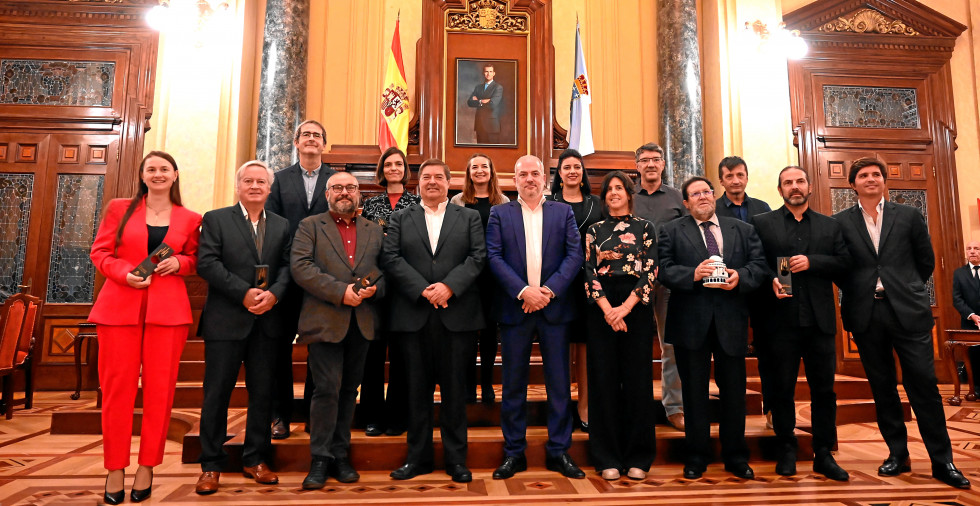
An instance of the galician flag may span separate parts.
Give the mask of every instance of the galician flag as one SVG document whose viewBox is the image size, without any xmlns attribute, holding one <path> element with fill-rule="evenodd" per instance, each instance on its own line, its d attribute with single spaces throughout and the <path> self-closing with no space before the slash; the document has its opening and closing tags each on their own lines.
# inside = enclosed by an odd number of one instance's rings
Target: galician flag
<svg viewBox="0 0 980 506">
<path fill-rule="evenodd" d="M 571 114 L 569 134 L 569 148 L 576 149 L 584 156 L 591 154 L 595 152 L 593 140 L 590 106 L 592 101 L 590 85 L 584 57 L 578 23 L 577 22 L 575 41 L 575 66 L 571 100 Z"/>
<path fill-rule="evenodd" d="M 402 55 L 399 33 L 399 26 L 400 20 L 397 20 L 388 57 L 385 75 L 381 94 L 378 142 L 382 151 L 395 145 L 406 153 L 408 146 L 409 112 L 408 90 Z"/>
</svg>

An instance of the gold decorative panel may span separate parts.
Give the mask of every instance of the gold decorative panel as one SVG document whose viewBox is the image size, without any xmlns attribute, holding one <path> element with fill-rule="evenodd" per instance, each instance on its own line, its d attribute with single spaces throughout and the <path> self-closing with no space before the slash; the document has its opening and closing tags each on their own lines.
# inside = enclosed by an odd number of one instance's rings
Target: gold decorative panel
<svg viewBox="0 0 980 506">
<path fill-rule="evenodd" d="M 527 15 L 510 13 L 505 0 L 470 0 L 467 5 L 466 11 L 447 11 L 446 26 L 447 31 L 473 31 L 524 34 L 529 33 L 529 19 Z"/>
<path fill-rule="evenodd" d="M 821 26 L 818 30 L 822 32 L 845 32 L 891 34 L 900 34 L 910 36 L 917 36 L 921 34 L 908 26 L 903 21 L 889 18 L 875 10 L 865 8 L 854 12 L 849 15 L 840 17 Z"/>
</svg>

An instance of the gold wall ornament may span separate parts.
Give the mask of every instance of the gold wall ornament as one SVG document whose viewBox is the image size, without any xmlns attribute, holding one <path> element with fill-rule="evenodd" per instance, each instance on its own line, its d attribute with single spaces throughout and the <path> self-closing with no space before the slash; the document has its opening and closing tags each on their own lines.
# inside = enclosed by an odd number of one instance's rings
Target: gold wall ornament
<svg viewBox="0 0 980 506">
<path fill-rule="evenodd" d="M 526 14 L 509 14 L 506 0 L 471 0 L 467 3 L 466 11 L 448 11 L 446 21 L 446 31 L 473 31 L 507 33 L 519 33 L 524 34 L 529 33 L 529 20 Z"/>
<path fill-rule="evenodd" d="M 840 32 L 894 34 L 900 34 L 910 36 L 917 36 L 921 34 L 908 26 L 905 22 L 895 19 L 890 19 L 879 12 L 868 8 L 864 8 L 854 12 L 848 17 L 840 17 L 821 26 L 818 30 L 825 33 Z"/>
</svg>

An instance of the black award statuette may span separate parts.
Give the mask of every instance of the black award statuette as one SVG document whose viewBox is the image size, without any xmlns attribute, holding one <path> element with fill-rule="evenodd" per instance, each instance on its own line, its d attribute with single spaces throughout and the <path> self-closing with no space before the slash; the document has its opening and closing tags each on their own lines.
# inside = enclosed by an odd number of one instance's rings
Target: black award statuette
<svg viewBox="0 0 980 506">
<path fill-rule="evenodd" d="M 355 278 L 354 283 L 354 290 L 365 289 L 374 285 L 382 278 L 382 274 L 380 270 L 375 269 L 362 277 Z"/>
<path fill-rule="evenodd" d="M 262 264 L 260 265 L 255 265 L 255 270 L 254 287 L 264 290 L 267 290 L 269 286 L 269 265 Z"/>
<path fill-rule="evenodd" d="M 130 272 L 134 275 L 140 277 L 144 280 L 152 274 L 157 264 L 173 255 L 175 250 L 165 243 L 161 243 L 153 252 Z"/>
<path fill-rule="evenodd" d="M 780 294 L 792 295 L 792 273 L 790 269 L 790 257 L 777 257 L 777 264 L 778 268 L 777 279 L 781 285 Z"/>
</svg>

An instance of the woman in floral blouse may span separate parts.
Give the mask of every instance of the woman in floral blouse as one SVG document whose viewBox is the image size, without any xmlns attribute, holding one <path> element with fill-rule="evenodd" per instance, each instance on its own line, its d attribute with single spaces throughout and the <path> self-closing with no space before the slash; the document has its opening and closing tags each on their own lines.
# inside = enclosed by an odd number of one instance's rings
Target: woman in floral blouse
<svg viewBox="0 0 980 506">
<path fill-rule="evenodd" d="M 371 341 L 365 363 L 361 388 L 360 409 L 366 423 L 366 436 L 379 436 L 386 432 L 390 435 L 398 435 L 405 431 L 408 406 L 407 380 L 405 376 L 404 363 L 396 346 L 391 346 L 389 381 L 386 404 L 385 399 L 385 359 L 389 341 L 383 334 L 379 339 Z M 390 215 L 394 212 L 421 202 L 420 196 L 405 190 L 410 178 L 410 171 L 405 154 L 396 147 L 391 147 L 382 154 L 377 165 L 376 178 L 378 184 L 387 188 L 384 193 L 367 199 L 363 205 L 362 216 L 379 224 L 386 230 Z"/>
<path fill-rule="evenodd" d="M 656 449 L 652 368 L 652 346 L 655 332 L 651 296 L 657 268 L 655 228 L 652 223 L 632 215 L 633 183 L 623 172 L 617 171 L 607 174 L 602 183 L 600 196 L 607 219 L 590 226 L 585 237 L 585 276 L 587 297 L 591 304 L 588 312 L 589 332 L 587 340 L 590 426 L 590 447 L 593 461 L 604 479 L 616 480 L 624 471 L 630 479 L 643 480 L 654 459 Z"/>
</svg>

